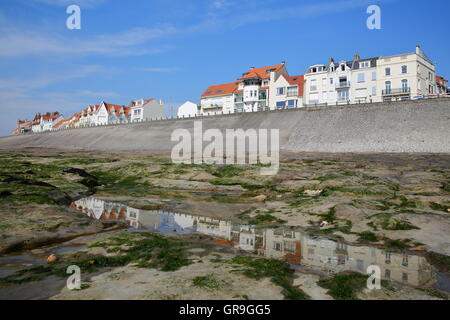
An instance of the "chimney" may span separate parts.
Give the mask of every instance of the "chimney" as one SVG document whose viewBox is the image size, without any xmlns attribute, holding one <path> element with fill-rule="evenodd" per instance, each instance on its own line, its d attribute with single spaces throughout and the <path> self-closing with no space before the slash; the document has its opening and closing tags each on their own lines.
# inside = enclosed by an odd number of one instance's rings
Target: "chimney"
<svg viewBox="0 0 450 320">
<path fill-rule="evenodd" d="M 287 63 L 285 61 L 281 61 L 281 64 L 285 65 L 283 64 Z"/>
<path fill-rule="evenodd" d="M 354 56 L 354 60 L 355 62 L 360 60 L 360 55 L 359 54 L 355 54 Z"/>
<path fill-rule="evenodd" d="M 164 104 L 164 101 L 161 99 L 160 98 L 159 104 L 162 105 Z"/>
<path fill-rule="evenodd" d="M 331 58 L 330 56 L 329 60 L 329 64 L 331 64 L 335 62 L 332 56 Z"/>
<path fill-rule="evenodd" d="M 416 54 L 420 54 L 421 52 L 420 45 L 416 45 Z"/>
</svg>

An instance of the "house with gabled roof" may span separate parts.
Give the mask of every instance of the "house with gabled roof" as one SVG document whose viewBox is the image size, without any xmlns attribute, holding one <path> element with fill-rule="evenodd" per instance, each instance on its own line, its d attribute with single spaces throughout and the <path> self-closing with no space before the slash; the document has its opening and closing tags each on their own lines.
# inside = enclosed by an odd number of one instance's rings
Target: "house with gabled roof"
<svg viewBox="0 0 450 320">
<path fill-rule="evenodd" d="M 41 120 L 42 131 L 51 131 L 53 128 L 53 126 L 65 118 L 58 112 L 54 112 L 52 113 L 48 112 L 44 115 L 42 115 Z"/>
<path fill-rule="evenodd" d="M 209 86 L 201 96 L 201 112 L 205 115 L 240 112 L 249 112 L 299 107 L 303 106 L 302 100 L 304 80 L 304 76 L 289 76 L 286 68 L 285 61 L 280 64 L 266 67 L 256 68 L 252 67 L 234 82 L 224 84 Z"/>
<path fill-rule="evenodd" d="M 447 84 L 448 80 L 447 80 L 441 76 L 437 76 L 435 77 L 436 79 L 437 93 L 440 94 L 446 94 L 448 93 L 448 89 Z"/>
<path fill-rule="evenodd" d="M 157 101 L 156 99 L 152 98 L 146 99 L 142 98 L 140 99 L 131 101 L 129 105 L 130 111 L 130 122 L 140 122 L 148 120 L 152 120 L 161 119 L 164 114 L 164 102 L 161 100 Z"/>
<path fill-rule="evenodd" d="M 111 104 L 104 102 L 102 102 L 97 109 L 93 112 L 92 119 L 92 123 L 95 125 L 102 125 L 117 124 L 130 123 L 130 113 L 131 107 L 126 107 L 122 105 L 117 105 Z"/>
</svg>

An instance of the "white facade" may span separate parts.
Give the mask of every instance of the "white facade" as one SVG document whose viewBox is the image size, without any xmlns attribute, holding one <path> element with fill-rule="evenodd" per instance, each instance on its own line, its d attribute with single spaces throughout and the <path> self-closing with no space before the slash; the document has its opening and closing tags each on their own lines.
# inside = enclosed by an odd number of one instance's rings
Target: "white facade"
<svg viewBox="0 0 450 320">
<path fill-rule="evenodd" d="M 142 99 L 144 98 L 131 102 L 129 106 L 130 110 L 130 122 L 141 122 L 143 121 L 161 119 L 164 114 L 164 104 L 163 100 L 157 101 L 154 99 Z"/>
<path fill-rule="evenodd" d="M 436 94 L 435 67 L 418 45 L 415 52 L 393 56 L 362 59 L 357 54 L 352 61 L 342 61 L 336 64 L 332 58 L 327 65 L 316 65 L 309 67 L 305 75 L 304 102 L 306 106 L 346 104 L 416 99 L 431 94 Z"/>
<path fill-rule="evenodd" d="M 201 98 L 201 111 L 203 115 L 219 114 L 223 113 L 225 114 L 237 112 L 253 112 L 258 111 L 300 107 L 303 106 L 303 90 L 304 76 L 289 76 L 284 62 L 278 65 L 268 67 L 254 68 L 253 67 L 235 82 L 221 85 L 210 86 L 204 93 Z"/>
<path fill-rule="evenodd" d="M 428 59 L 418 45 L 415 53 L 404 54 L 386 57 L 379 57 L 377 67 L 378 94 L 382 97 L 382 101 L 392 101 L 397 100 L 412 99 L 436 93 L 435 70 L 434 64 Z"/>
<path fill-rule="evenodd" d="M 331 58 L 328 65 L 316 65 L 309 67 L 305 74 L 304 103 L 306 106 L 310 106 L 327 104 L 348 103 L 351 99 L 351 84 L 352 78 L 351 63 L 344 61 L 337 63 Z"/>
<path fill-rule="evenodd" d="M 185 102 L 185 103 L 180 106 L 178 110 L 177 115 L 180 118 L 185 118 L 194 117 L 198 115 L 199 113 L 199 106 L 195 103 L 188 101 Z"/>
</svg>

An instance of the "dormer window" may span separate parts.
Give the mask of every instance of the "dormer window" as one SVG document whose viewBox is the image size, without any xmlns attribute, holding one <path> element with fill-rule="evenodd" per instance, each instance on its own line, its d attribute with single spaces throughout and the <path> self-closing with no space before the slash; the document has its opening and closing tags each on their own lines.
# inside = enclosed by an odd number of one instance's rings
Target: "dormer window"
<svg viewBox="0 0 450 320">
<path fill-rule="evenodd" d="M 345 66 L 343 63 L 341 66 L 341 71 L 345 71 Z"/>
<path fill-rule="evenodd" d="M 365 61 L 363 62 L 359 62 L 359 68 L 368 68 L 370 67 L 370 63 L 369 61 Z"/>
</svg>

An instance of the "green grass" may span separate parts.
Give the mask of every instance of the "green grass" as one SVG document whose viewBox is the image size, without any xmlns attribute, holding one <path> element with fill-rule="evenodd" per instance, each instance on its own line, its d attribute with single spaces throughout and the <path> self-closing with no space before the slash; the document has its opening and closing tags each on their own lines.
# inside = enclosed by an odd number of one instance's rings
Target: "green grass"
<svg viewBox="0 0 450 320">
<path fill-rule="evenodd" d="M 377 236 L 377 235 L 372 232 L 368 231 L 365 231 L 358 234 L 359 238 L 358 237 L 358 242 L 376 242 L 379 240 Z"/>
<path fill-rule="evenodd" d="M 214 291 L 222 289 L 226 284 L 225 282 L 215 278 L 216 277 L 212 274 L 207 274 L 209 275 L 195 277 L 193 280 L 193 285 L 196 287 Z"/>
<path fill-rule="evenodd" d="M 332 296 L 335 300 L 358 300 L 357 294 L 366 286 L 367 282 L 368 276 L 362 274 L 353 273 L 349 274 L 343 274 L 337 275 L 330 279 L 318 281 L 318 285 L 324 288 L 328 289 L 328 294 Z"/>
<path fill-rule="evenodd" d="M 241 266 L 242 268 L 233 270 L 255 280 L 260 280 L 264 278 L 270 278 L 273 283 L 283 288 L 283 293 L 286 300 L 304 300 L 310 298 L 303 291 L 297 288 L 292 285 L 293 277 L 293 270 L 291 270 L 286 262 L 280 260 L 259 258 L 247 257 L 236 257 L 228 262 L 234 265 Z"/>
<path fill-rule="evenodd" d="M 92 273 L 107 268 L 121 267 L 132 263 L 139 268 L 152 268 L 167 272 L 175 271 L 192 263 L 187 257 L 185 250 L 187 244 L 180 240 L 165 238 L 159 235 L 148 233 L 123 233 L 107 239 L 91 244 L 91 247 L 100 247 L 105 248 L 108 253 L 115 253 L 115 255 L 108 256 L 98 255 L 88 255 L 84 253 L 76 253 L 70 257 L 65 261 L 29 269 L 21 270 L 7 277 L 0 279 L 0 283 L 11 283 L 18 284 L 26 282 L 39 281 L 49 276 L 54 275 L 61 277 L 66 277 L 66 268 L 70 265 L 78 265 L 83 273 Z"/>
<path fill-rule="evenodd" d="M 450 207 L 450 206 L 442 205 L 438 203 L 432 202 L 431 201 L 429 205 L 430 207 L 430 208 L 437 211 L 440 211 L 449 212 L 447 211 Z"/>
</svg>

